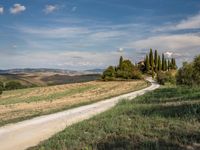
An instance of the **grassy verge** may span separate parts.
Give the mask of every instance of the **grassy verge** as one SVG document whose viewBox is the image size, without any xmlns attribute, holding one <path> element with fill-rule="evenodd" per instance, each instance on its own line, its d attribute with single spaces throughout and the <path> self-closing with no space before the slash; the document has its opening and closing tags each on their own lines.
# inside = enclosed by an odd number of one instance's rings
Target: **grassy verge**
<svg viewBox="0 0 200 150">
<path fill-rule="evenodd" d="M 53 150 L 62 149 L 118 149 L 163 149 L 182 150 L 191 148 L 195 149 L 199 149 L 200 139 L 200 88 L 196 89 L 179 87 L 169 87 L 167 88 L 162 88 L 128 102 L 124 101 L 119 104 L 114 108 L 104 113 L 93 118 L 71 126 L 35 147 L 30 149 L 48 150 L 49 149 Z"/>
</svg>

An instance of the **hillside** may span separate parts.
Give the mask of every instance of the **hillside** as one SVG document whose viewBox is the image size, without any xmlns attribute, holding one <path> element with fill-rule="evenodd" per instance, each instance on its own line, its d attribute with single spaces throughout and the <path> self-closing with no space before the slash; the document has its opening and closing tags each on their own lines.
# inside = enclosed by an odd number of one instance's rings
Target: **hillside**
<svg viewBox="0 0 200 150">
<path fill-rule="evenodd" d="M 143 80 L 137 80 L 133 81 L 119 81 L 109 82 L 95 81 L 80 83 L 75 83 L 60 85 L 44 87 L 29 88 L 25 89 L 16 90 L 8 91 L 4 91 L 0 98 L 0 126 L 12 122 L 16 122 L 37 116 L 48 114 L 68 109 L 72 107 L 83 105 L 106 99 L 115 96 L 134 91 L 148 86 L 148 83 Z"/>
<path fill-rule="evenodd" d="M 100 78 L 100 76 L 101 70 L 95 70 L 79 71 L 75 71 L 56 69 L 12 69 L 10 70 L 0 70 L 0 80 L 6 82 L 13 80 L 18 81 L 23 85 L 28 87 L 41 86 L 53 85 L 71 83 L 83 82 L 92 81 Z"/>
<path fill-rule="evenodd" d="M 30 149 L 38 150 L 39 149 L 45 150 L 52 149 L 92 149 L 103 150 L 107 149 L 111 150 L 118 149 L 128 149 L 145 150 L 149 149 L 180 150 L 195 150 L 200 149 L 200 88 L 165 87 L 137 98 L 130 101 L 124 101 L 117 105 L 115 108 L 93 118 L 71 126 L 47 140 L 43 142 L 38 146 Z"/>
</svg>

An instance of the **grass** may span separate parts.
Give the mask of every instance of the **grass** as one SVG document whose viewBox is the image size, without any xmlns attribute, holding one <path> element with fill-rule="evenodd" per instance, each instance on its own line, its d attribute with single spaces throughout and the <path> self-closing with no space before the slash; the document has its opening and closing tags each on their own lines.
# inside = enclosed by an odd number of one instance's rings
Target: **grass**
<svg viewBox="0 0 200 150">
<path fill-rule="evenodd" d="M 135 81 L 127 82 L 123 81 L 121 82 L 117 81 L 110 84 L 110 82 L 93 82 L 73 84 L 61 85 L 57 86 L 41 87 L 27 89 L 23 89 L 11 91 L 7 91 L 3 93 L 2 97 L 0 99 L 0 126 L 21 121 L 32 118 L 38 116 L 50 114 L 61 111 L 76 107 L 81 106 L 116 96 L 127 93 L 147 87 L 148 83 L 144 81 Z M 124 87 L 122 89 L 119 87 Z"/>
<path fill-rule="evenodd" d="M 61 98 L 67 96 L 73 95 L 73 94 L 85 92 L 85 91 L 97 88 L 97 86 L 93 85 L 89 85 L 91 86 L 78 87 L 66 90 L 62 92 L 53 93 L 51 94 L 38 96 L 34 96 L 26 98 L 15 97 L 7 98 L 0 100 L 0 105 L 11 104 L 21 103 L 25 102 L 26 103 L 42 101 L 52 101 L 52 100 Z M 22 91 L 21 89 L 22 93 L 24 93 L 23 89 Z M 25 91 L 27 91 L 26 89 Z"/>
<path fill-rule="evenodd" d="M 161 88 L 153 92 L 148 93 L 131 101 L 123 101 L 112 109 L 93 118 L 71 126 L 35 147 L 30 149 L 34 150 L 38 149 L 40 150 L 83 149 L 96 149 L 100 150 L 109 149 L 128 149 L 157 150 L 161 149 L 164 150 L 171 150 L 198 149 L 200 148 L 200 95 L 199 97 L 200 88 L 192 89 L 194 88 L 178 87 L 164 87 L 166 88 Z"/>
</svg>

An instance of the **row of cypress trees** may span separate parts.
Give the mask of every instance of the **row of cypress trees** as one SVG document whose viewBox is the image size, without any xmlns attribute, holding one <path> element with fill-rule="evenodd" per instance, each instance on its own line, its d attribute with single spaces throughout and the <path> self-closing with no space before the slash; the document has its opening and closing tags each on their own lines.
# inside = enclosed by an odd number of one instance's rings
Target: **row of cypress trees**
<svg viewBox="0 0 200 150">
<path fill-rule="evenodd" d="M 173 70 L 177 69 L 176 61 L 175 58 L 167 59 L 163 53 L 162 55 L 162 59 L 161 57 L 158 53 L 156 49 L 153 53 L 153 51 L 151 48 L 149 54 L 147 54 L 144 62 L 145 66 L 145 71 L 147 72 L 151 71 L 150 70 L 155 72 L 162 71 L 166 71 Z"/>
</svg>

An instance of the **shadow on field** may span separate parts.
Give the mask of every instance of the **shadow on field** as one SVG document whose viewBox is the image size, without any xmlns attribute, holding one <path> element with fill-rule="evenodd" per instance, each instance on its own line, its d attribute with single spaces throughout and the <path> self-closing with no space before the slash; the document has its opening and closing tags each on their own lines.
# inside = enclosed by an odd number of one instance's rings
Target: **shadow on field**
<svg viewBox="0 0 200 150">
<path fill-rule="evenodd" d="M 154 104 L 170 102 L 178 102 L 191 101 L 200 100 L 200 90 L 199 88 L 193 89 L 195 88 L 188 89 L 190 88 L 161 88 L 163 89 L 158 89 L 154 91 L 156 92 L 151 92 L 143 96 L 138 97 L 133 103 L 137 102 L 139 104 L 144 104 L 142 103 L 149 104 Z"/>
<path fill-rule="evenodd" d="M 192 118 L 197 120 L 200 121 L 200 103 L 193 103 L 195 104 L 190 104 L 172 105 L 166 106 L 160 105 L 152 106 L 148 108 L 141 110 L 142 115 L 149 116 L 154 115 L 164 117 L 181 118 L 179 119 L 186 118 Z"/>
<path fill-rule="evenodd" d="M 184 150 L 184 147 L 181 146 L 177 144 L 172 143 L 168 143 L 164 141 L 153 140 L 149 141 L 150 140 L 144 140 L 140 139 L 140 137 L 133 136 L 129 137 L 123 137 L 117 136 L 119 137 L 114 136 L 110 136 L 96 144 L 94 149 L 103 150 L 125 150 L 123 149 L 130 150 L 150 150 L 161 150 L 159 149 L 166 150 Z"/>
</svg>

